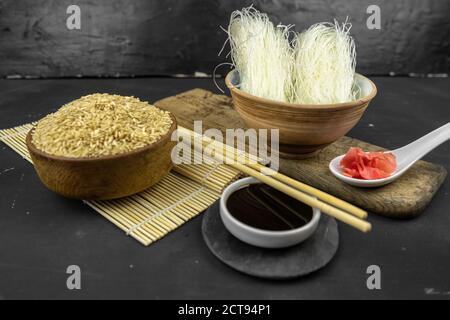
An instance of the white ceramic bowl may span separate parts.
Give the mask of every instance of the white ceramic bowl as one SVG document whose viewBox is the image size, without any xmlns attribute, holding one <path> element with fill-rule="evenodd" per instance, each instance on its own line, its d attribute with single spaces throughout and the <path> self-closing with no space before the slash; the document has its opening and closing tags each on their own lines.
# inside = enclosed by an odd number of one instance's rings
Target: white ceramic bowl
<svg viewBox="0 0 450 320">
<path fill-rule="evenodd" d="M 274 231 L 259 229 L 243 223 L 231 215 L 226 206 L 228 199 L 232 193 L 250 184 L 255 184 L 261 182 L 251 177 L 239 180 L 229 185 L 224 191 L 220 200 L 220 213 L 222 221 L 229 232 L 242 241 L 251 245 L 266 248 L 283 248 L 292 246 L 301 243 L 310 237 L 316 230 L 320 219 L 321 213 L 319 209 L 313 207 L 313 216 L 310 222 L 299 228 L 291 230 L 281 231 Z"/>
</svg>

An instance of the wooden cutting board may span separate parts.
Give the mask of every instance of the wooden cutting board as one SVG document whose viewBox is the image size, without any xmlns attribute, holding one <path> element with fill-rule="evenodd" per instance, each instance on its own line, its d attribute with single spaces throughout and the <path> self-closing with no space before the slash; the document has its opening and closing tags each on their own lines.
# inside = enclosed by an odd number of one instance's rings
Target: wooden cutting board
<svg viewBox="0 0 450 320">
<path fill-rule="evenodd" d="M 357 188 L 348 185 L 335 178 L 329 171 L 328 167 L 329 161 L 335 157 L 344 153 L 352 146 L 359 147 L 366 151 L 380 150 L 383 148 L 349 137 L 344 137 L 322 150 L 319 154 L 312 158 L 301 160 L 294 160 L 280 159 L 280 172 L 352 203 L 371 212 L 394 218 L 409 218 L 419 215 L 429 203 L 447 176 L 447 170 L 442 166 L 423 161 L 419 161 L 406 173 L 396 181 L 384 187 L 368 189 Z M 176 116 L 178 123 L 182 126 L 192 129 L 194 120 L 203 120 L 203 129 L 215 128 L 223 130 L 227 128 L 246 128 L 237 113 L 233 108 L 231 98 L 223 95 L 217 95 L 202 89 L 195 89 L 157 101 L 154 105 L 171 112 Z"/>
</svg>

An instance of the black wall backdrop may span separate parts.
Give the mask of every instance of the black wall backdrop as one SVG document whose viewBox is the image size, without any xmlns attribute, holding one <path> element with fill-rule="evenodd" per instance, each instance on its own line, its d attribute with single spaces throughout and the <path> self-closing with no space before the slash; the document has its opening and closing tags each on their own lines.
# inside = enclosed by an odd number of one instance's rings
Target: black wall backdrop
<svg viewBox="0 0 450 320">
<path fill-rule="evenodd" d="M 317 22 L 330 21 L 336 18 L 342 21 L 348 16 L 353 25 L 352 33 L 356 40 L 358 57 L 357 71 L 370 75 L 448 73 L 450 68 L 450 0 L 300 0 L 296 1 L 280 0 L 243 1 L 229 0 L 96 0 L 0 0 L 0 77 L 124 76 L 167 75 L 205 73 L 210 75 L 217 64 L 227 59 L 216 56 L 227 36 L 218 26 L 226 26 L 231 12 L 253 3 L 260 10 L 268 13 L 275 23 L 295 24 L 298 32 Z M 75 4 L 81 8 L 81 30 L 68 30 L 66 26 L 67 6 Z M 368 5 L 374 5 L 381 7 L 381 30 L 369 30 L 366 25 Z"/>
</svg>

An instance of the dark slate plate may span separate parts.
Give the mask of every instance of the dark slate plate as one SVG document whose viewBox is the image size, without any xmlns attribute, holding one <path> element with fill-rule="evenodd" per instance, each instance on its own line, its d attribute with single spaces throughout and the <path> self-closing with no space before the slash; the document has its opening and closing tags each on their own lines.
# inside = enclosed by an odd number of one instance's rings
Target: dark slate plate
<svg viewBox="0 0 450 320">
<path fill-rule="evenodd" d="M 260 248 L 246 244 L 233 236 L 225 227 L 220 217 L 219 206 L 219 200 L 206 211 L 203 218 L 202 229 L 204 239 L 209 248 L 217 258 L 232 268 L 249 275 L 263 278 L 274 279 L 288 279 L 307 275 L 322 268 L 328 264 L 336 253 L 339 245 L 339 238 L 338 227 L 335 219 L 322 214 L 321 220 L 317 229 L 314 235 L 303 243 L 293 247 L 281 249 L 268 249 Z"/>
</svg>

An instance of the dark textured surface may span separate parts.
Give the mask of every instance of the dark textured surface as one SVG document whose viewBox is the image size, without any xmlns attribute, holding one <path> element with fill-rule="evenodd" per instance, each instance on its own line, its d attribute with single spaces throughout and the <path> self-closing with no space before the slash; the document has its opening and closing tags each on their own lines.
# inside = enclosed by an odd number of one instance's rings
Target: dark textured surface
<svg viewBox="0 0 450 320">
<path fill-rule="evenodd" d="M 269 13 L 275 23 L 295 24 L 298 32 L 317 22 L 330 21 L 336 18 L 342 21 L 348 16 L 353 25 L 352 33 L 356 39 L 359 71 L 366 74 L 409 73 L 448 73 L 450 68 L 450 18 L 450 2 L 443 0 L 336 0 L 261 0 L 257 1 L 217 0 L 132 0 L 104 0 L 96 1 L 80 0 L 75 2 L 81 9 L 81 30 L 70 30 L 66 28 L 66 9 L 74 1 L 32 0 L 0 0 L 0 76 L 14 75 L 29 76 L 97 76 L 175 74 L 192 74 L 197 71 L 211 74 L 215 66 L 226 59 L 217 55 L 226 38 L 219 26 L 226 26 L 231 12 L 253 3 L 262 11 Z M 376 4 L 381 7 L 381 30 L 369 30 L 366 25 L 368 6 Z"/>
<path fill-rule="evenodd" d="M 234 237 L 225 227 L 220 217 L 220 209 L 219 200 L 204 213 L 202 225 L 202 232 L 206 243 L 214 255 L 220 260 L 232 268 L 245 274 L 262 278 L 281 280 L 292 279 L 310 274 L 326 266 L 331 260 L 337 252 L 339 245 L 339 235 L 336 221 L 328 216 L 322 215 L 319 225 L 315 233 L 308 239 L 299 245 L 283 249 L 268 249 L 258 248 L 247 244 Z"/>
<path fill-rule="evenodd" d="M 429 204 L 447 176 L 447 170 L 441 165 L 424 161 L 419 161 L 404 174 L 401 178 L 390 184 L 381 188 L 356 188 L 338 180 L 329 170 L 329 163 L 336 157 L 346 153 L 352 147 L 358 147 L 363 150 L 372 151 L 380 150 L 381 146 L 368 143 L 351 137 L 346 136 L 325 148 L 315 156 L 307 159 L 299 160 L 279 159 L 279 171 L 284 174 L 351 203 L 366 210 L 392 218 L 401 218 L 406 219 L 414 217 L 422 213 Z M 203 128 L 217 128 L 223 132 L 230 128 L 245 128 L 238 113 L 233 108 L 233 100 L 227 96 L 215 94 L 208 90 L 197 88 L 155 102 L 155 105 L 174 114 L 177 118 L 180 124 L 189 129 L 193 129 L 193 122 L 198 119 L 202 119 Z M 441 101 L 443 106 L 450 103 L 449 99 Z M 370 104 L 369 109 L 374 108 Z"/>
<path fill-rule="evenodd" d="M 258 279 L 241 274 L 224 265 L 212 255 L 202 239 L 200 216 L 146 249 L 81 202 L 63 199 L 46 190 L 40 183 L 29 163 L 21 159 L 15 152 L 0 144 L 0 298 L 145 298 L 152 299 L 175 298 L 283 299 L 344 298 L 368 299 L 421 298 L 449 299 L 450 283 L 450 256 L 448 252 L 450 245 L 450 183 L 447 179 L 423 215 L 413 220 L 401 221 L 370 215 L 374 230 L 369 234 L 364 234 L 340 224 L 340 248 L 334 260 L 325 268 L 309 276 L 292 281 L 276 282 Z M 373 78 L 379 89 L 379 94 L 359 124 L 351 131 L 350 136 L 389 148 L 401 146 L 449 121 L 450 79 Z M 211 80 L 140 79 L 136 80 L 37 80 L 0 81 L 0 128 L 6 128 L 36 120 L 61 105 L 83 94 L 99 91 L 137 96 L 152 101 L 197 87 L 214 90 Z M 66 268 L 74 263 L 82 268 L 82 291 L 70 291 L 66 289 Z M 367 267 L 373 264 L 379 265 L 382 272 L 382 291 L 371 291 L 366 288 Z M 427 156 L 426 160 L 442 164 L 450 171 L 450 143 L 446 143 Z"/>
</svg>

